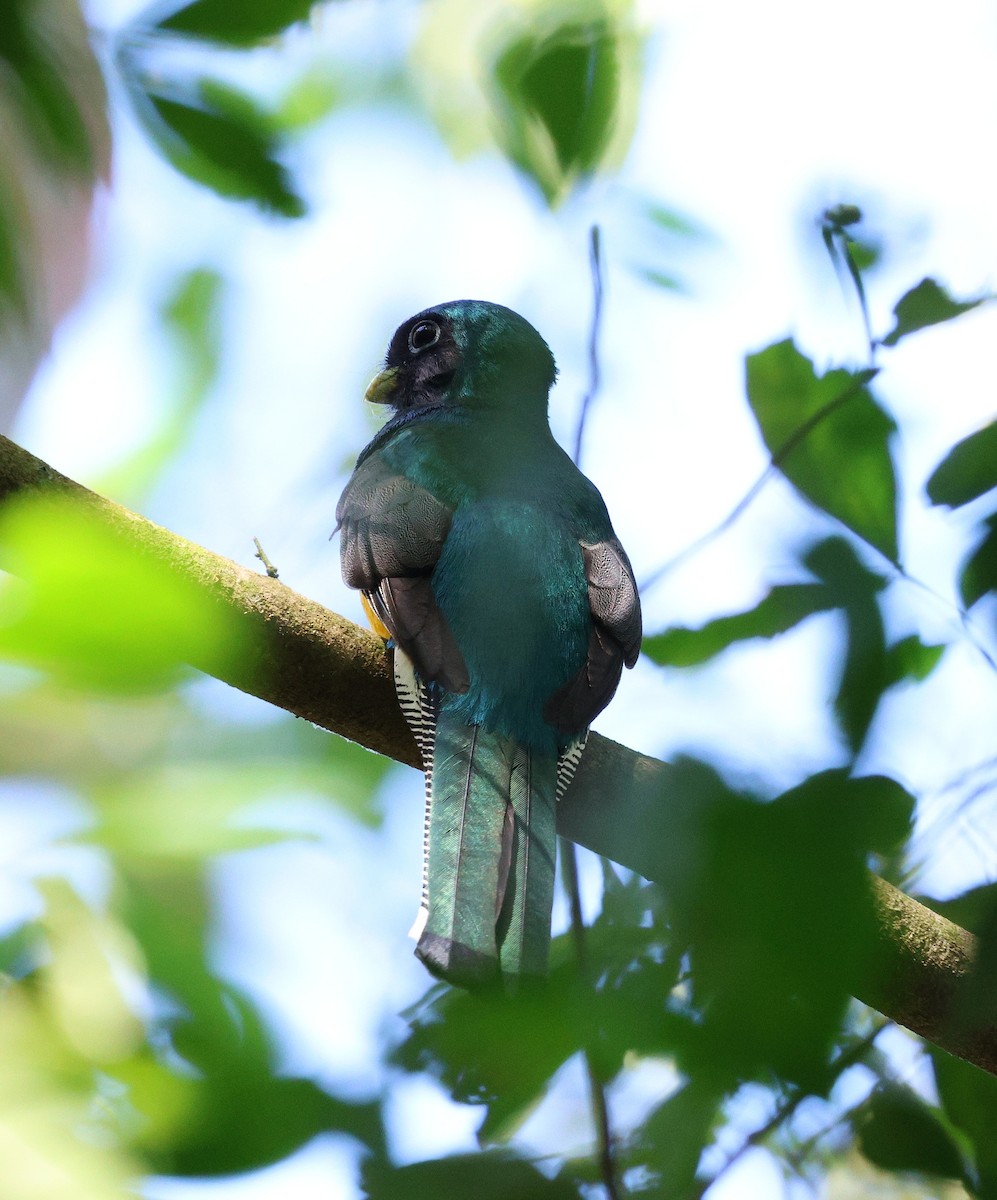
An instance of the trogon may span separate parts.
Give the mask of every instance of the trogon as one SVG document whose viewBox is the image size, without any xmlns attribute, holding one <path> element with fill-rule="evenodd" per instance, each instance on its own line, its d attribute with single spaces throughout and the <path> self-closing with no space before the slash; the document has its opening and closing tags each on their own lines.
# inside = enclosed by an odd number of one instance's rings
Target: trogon
<svg viewBox="0 0 997 1200">
<path fill-rule="evenodd" d="M 546 974 L 556 853 L 556 806 L 579 761 L 590 723 L 613 697 L 624 666 L 634 666 L 641 643 L 640 605 L 633 573 L 599 492 L 553 439 L 546 406 L 557 369 L 548 346 L 526 319 L 498 304 L 463 299 L 424 310 L 403 323 L 392 337 L 384 368 L 367 389 L 366 399 L 391 406 L 392 416 L 361 453 L 337 508 L 345 583 L 361 591 L 374 624 L 393 645 L 397 696 L 423 756 L 427 795 L 422 900 L 414 928 L 418 956 L 433 974 L 466 988 Z"/>
</svg>

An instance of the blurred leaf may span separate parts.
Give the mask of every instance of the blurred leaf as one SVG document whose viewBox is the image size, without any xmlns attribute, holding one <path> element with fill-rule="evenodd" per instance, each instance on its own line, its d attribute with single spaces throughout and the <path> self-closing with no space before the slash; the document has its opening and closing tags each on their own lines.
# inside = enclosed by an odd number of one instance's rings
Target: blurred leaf
<svg viewBox="0 0 997 1200">
<path fill-rule="evenodd" d="M 987 296 L 967 301 L 956 301 L 934 279 L 926 278 L 903 296 L 894 308 L 895 322 L 894 329 L 881 341 L 883 345 L 894 346 L 904 337 L 929 326 L 952 319 L 980 305 Z"/>
<path fill-rule="evenodd" d="M 756 638 L 770 638 L 787 631 L 811 615 L 828 610 L 835 605 L 834 597 L 823 585 L 813 584 L 775 585 L 755 607 L 744 612 L 712 620 L 698 630 L 676 627 L 644 639 L 642 650 L 655 663 L 676 667 L 698 665 L 712 658 L 738 641 Z"/>
<path fill-rule="evenodd" d="M 317 836 L 283 831 L 251 821 L 250 804 L 261 797 L 285 794 L 291 781 L 278 763 L 261 769 L 261 764 L 231 762 L 211 765 L 191 763 L 124 777 L 117 787 L 102 788 L 98 796 L 101 825 L 91 835 L 96 843 L 132 862 L 198 862 L 211 855 L 257 847 L 288 839 Z"/>
<path fill-rule="evenodd" d="M 545 1091 L 554 1072 L 588 1042 L 596 1023 L 590 996 L 578 983 L 574 962 L 564 970 L 552 972 L 545 986 L 512 994 L 471 994 L 451 989 L 431 993 L 427 1001 L 410 1013 L 411 1032 L 393 1054 L 393 1060 L 410 1072 L 426 1071 L 442 1081 L 458 1102 L 488 1105 L 489 1110 L 478 1137 L 485 1140 L 507 1136 Z"/>
<path fill-rule="evenodd" d="M 926 491 L 933 505 L 943 504 L 952 508 L 968 503 L 997 486 L 997 420 L 956 443 L 937 467 L 926 484 Z"/>
<path fill-rule="evenodd" d="M 0 22 L 0 63 L 6 63 L 15 85 L 6 92 L 20 107 L 22 121 L 37 152 L 57 169 L 73 171 L 87 178 L 96 174 L 95 154 L 88 128 L 67 80 L 66 69 L 46 35 L 44 26 L 38 15 L 39 7 L 33 0 L 6 0 L 4 14 Z"/>
<path fill-rule="evenodd" d="M 696 1172 L 702 1152 L 712 1142 L 712 1131 L 719 1117 L 723 1097 L 712 1090 L 707 1080 L 687 1082 L 653 1111 L 644 1123 L 635 1155 L 628 1155 L 628 1166 L 641 1166 L 647 1173 L 644 1182 L 631 1189 L 638 1193 L 650 1191 L 656 1196 L 666 1196 L 675 1200 L 700 1194 L 696 1181 Z"/>
<path fill-rule="evenodd" d="M 95 490 L 112 495 L 133 495 L 151 484 L 184 444 L 211 391 L 218 372 L 221 346 L 219 310 L 223 280 L 217 272 L 204 268 L 196 268 L 181 275 L 160 309 L 161 324 L 174 345 L 172 360 L 175 365 L 177 383 L 174 401 L 169 405 L 163 424 L 148 443 L 102 478 Z"/>
<path fill-rule="evenodd" d="M 856 1124 L 861 1149 L 870 1162 L 884 1170 L 898 1172 L 916 1172 L 935 1177 L 960 1180 L 966 1173 L 961 1153 L 954 1139 L 933 1109 L 911 1089 L 903 1085 L 881 1082 L 859 1114 Z"/>
<path fill-rule="evenodd" d="M 28 973 L 37 966 L 42 938 L 38 925 L 33 922 L 24 922 L 0 936 L 0 973 L 16 979 Z M 0 987 L 6 985 L 8 980 L 0 979 Z"/>
<path fill-rule="evenodd" d="M 886 652 L 884 675 L 884 689 L 903 682 L 920 682 L 927 678 L 939 663 L 947 647 L 943 644 L 937 645 L 928 645 L 922 642 L 917 635 L 911 635 L 889 646 Z"/>
<path fill-rule="evenodd" d="M 103 1117 L 101 1099 L 95 1092 L 93 1065 L 76 1055 L 52 1022 L 32 980 L 4 987 L 0 1004 L 0 1060 L 5 1065 L 0 1075 L 0 1136 L 3 1142 L 3 1200 L 112 1200 L 128 1194 L 143 1166 L 125 1147 L 120 1133 Z"/>
<path fill-rule="evenodd" d="M 241 0 L 234 4 L 229 0 L 194 0 L 157 22 L 155 28 L 188 35 L 237 47 L 249 47 L 277 36 L 293 24 L 307 20 L 317 0 Z"/>
<path fill-rule="evenodd" d="M 332 1097 L 310 1080 L 280 1077 L 269 1073 L 253 1076 L 233 1062 L 231 1071 L 208 1074 L 197 1089 L 197 1104 L 191 1119 L 180 1129 L 170 1145 L 157 1155 L 149 1155 L 157 1172 L 185 1176 L 217 1176 L 258 1169 L 285 1159 L 317 1136 L 338 1132 L 353 1136 L 368 1146 L 367 1137 L 380 1131 L 379 1107 L 372 1103 L 353 1103 Z"/>
<path fill-rule="evenodd" d="M 650 221 L 659 231 L 685 239 L 701 239 L 707 236 L 706 228 L 700 223 L 678 211 L 654 201 L 647 201 L 645 208 L 645 214 Z"/>
<path fill-rule="evenodd" d="M 0 620 L 0 654 L 53 673 L 71 685 L 110 691 L 149 692 L 166 687 L 184 676 L 189 661 L 221 666 L 243 652 L 242 642 L 220 608 L 165 563 L 142 553 L 88 516 L 85 508 L 66 497 L 35 497 L 8 501 L 0 514 L 0 542 L 19 579 L 6 579 L 5 603 Z"/>
<path fill-rule="evenodd" d="M 848 252 L 857 271 L 864 273 L 874 268 L 882 258 L 883 248 L 880 243 L 852 238 L 848 243 Z"/>
<path fill-rule="evenodd" d="M 349 1133 L 374 1150 L 384 1148 L 379 1106 L 372 1102 L 351 1103 L 330 1096 L 309 1080 L 280 1077 L 271 1038 L 254 1006 L 235 988 L 218 980 L 207 963 L 210 907 L 203 878 L 194 870 L 168 871 L 160 865 L 153 870 L 131 871 L 120 887 L 120 909 L 143 947 L 151 982 L 174 1002 L 167 1022 L 172 1052 L 166 1061 L 175 1066 L 176 1054 L 194 1069 L 188 1089 L 169 1085 L 150 1063 L 136 1071 L 126 1067 L 114 1075 L 137 1089 L 131 1101 L 146 1118 L 152 1131 L 144 1146 L 156 1171 L 182 1175 L 217 1175 L 253 1169 L 282 1159 L 319 1134 L 335 1131 Z"/>
<path fill-rule="evenodd" d="M 638 272 L 641 278 L 650 283 L 665 290 L 680 292 L 685 292 L 687 286 L 675 276 L 657 270 L 646 268 L 640 268 Z"/>
<path fill-rule="evenodd" d="M 99 1064 L 124 1058 L 138 1048 L 143 1038 L 142 1024 L 122 991 L 121 978 L 126 967 L 141 978 L 142 964 L 138 949 L 125 927 L 108 915 L 94 912 L 63 879 L 48 879 L 39 886 L 46 905 L 40 927 L 44 930 L 50 960 L 41 978 L 40 987 L 54 1026 L 85 1061 Z"/>
<path fill-rule="evenodd" d="M 686 842 L 687 869 L 668 880 L 669 909 L 677 947 L 688 948 L 691 994 L 698 1018 L 694 1034 L 683 1047 L 680 1065 L 690 1077 L 724 1080 L 730 1090 L 749 1078 L 768 1079 L 771 1073 L 820 1094 L 833 1082 L 832 1051 L 846 1012 L 849 992 L 869 969 L 875 952 L 875 925 L 866 864 L 870 853 L 892 847 L 908 828 L 914 802 L 898 785 L 884 778 L 849 779 L 845 770 L 822 771 L 770 803 L 759 803 L 732 791 L 708 796 L 701 788 L 698 803 L 703 832 L 698 842 Z"/>
<path fill-rule="evenodd" d="M 974 887 L 951 899 L 940 901 L 932 897 L 918 897 L 927 906 L 976 936 L 977 944 L 971 971 L 961 983 L 958 994 L 958 1004 L 952 1020 L 973 1028 L 986 1029 L 994 1025 L 997 1015 L 995 1000 L 997 996 L 997 882 Z M 987 778 L 975 790 L 978 795 L 992 788 L 994 780 Z"/>
<path fill-rule="evenodd" d="M 510 159 L 537 183 L 549 204 L 557 204 L 577 180 L 597 171 L 623 132 L 628 142 L 633 120 L 630 109 L 632 77 L 639 68 L 634 38 L 605 12 L 586 21 L 571 6 L 553 6 L 550 10 L 538 12 L 531 28 L 520 28 L 496 53 L 493 71 L 499 136 Z"/>
<path fill-rule="evenodd" d="M 529 1164 L 504 1152 L 493 1151 L 479 1154 L 453 1156 L 396 1167 L 370 1161 L 364 1164 L 362 1179 L 364 1195 L 372 1200 L 445 1200 L 468 1197 L 477 1200 L 579 1200 L 579 1191 L 565 1180 L 549 1179 Z"/>
<path fill-rule="evenodd" d="M 274 121 L 278 128 L 288 131 L 299 131 L 310 127 L 327 117 L 341 99 L 342 87 L 333 72 L 333 65 L 329 63 L 320 63 L 297 78 L 282 98 L 274 115 Z"/>
<path fill-rule="evenodd" d="M 886 583 L 882 577 L 868 570 L 848 543 L 843 538 L 829 538 L 815 546 L 804 558 L 806 566 L 821 578 L 846 615 L 847 645 L 840 683 L 834 701 L 835 712 L 853 753 L 857 753 L 864 741 L 882 695 L 890 681 L 883 618 L 876 597 Z"/>
<path fill-rule="evenodd" d="M 265 210 L 291 218 L 303 216 L 306 205 L 294 189 L 288 170 L 276 158 L 279 148 L 271 117 L 262 111 L 251 97 L 216 81 L 202 80 L 198 88 L 179 98 L 132 86 L 131 93 L 140 119 L 164 156 L 182 173 L 226 197 L 250 200 Z"/>
<path fill-rule="evenodd" d="M 746 358 L 748 399 L 774 463 L 804 497 L 860 535 L 895 564 L 898 560 L 896 510 L 896 476 L 888 444 L 896 428 L 891 418 L 877 405 L 867 387 L 872 371 L 853 373 L 839 368 L 819 377 L 810 362 L 788 338 Z"/>
<path fill-rule="evenodd" d="M 983 537 L 963 564 L 960 573 L 959 586 L 962 603 L 969 609 L 988 593 L 997 591 L 997 513 L 993 513 L 984 523 L 985 532 Z"/>
<path fill-rule="evenodd" d="M 968 1138 L 975 1166 L 972 1194 L 987 1198 L 997 1196 L 997 1078 L 930 1045 L 928 1049 L 933 1065 L 936 1084 L 942 1109 L 949 1121 Z"/>
<path fill-rule="evenodd" d="M 0 330 L 6 325 L 8 317 L 13 313 L 23 321 L 29 317 L 28 295 L 28 284 L 22 252 L 23 246 L 23 233 L 18 222 L 16 205 L 0 168 Z"/>
<path fill-rule="evenodd" d="M 971 888 L 958 896 L 942 901 L 926 896 L 917 896 L 918 900 L 963 928 L 978 935 L 990 921 L 993 913 L 997 912 L 997 883 L 988 883 Z"/>
</svg>

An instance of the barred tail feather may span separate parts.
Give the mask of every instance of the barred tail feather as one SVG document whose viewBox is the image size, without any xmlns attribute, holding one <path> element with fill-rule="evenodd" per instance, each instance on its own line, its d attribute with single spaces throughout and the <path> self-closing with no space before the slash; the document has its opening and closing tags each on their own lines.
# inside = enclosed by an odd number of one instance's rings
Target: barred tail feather
<svg viewBox="0 0 997 1200">
<path fill-rule="evenodd" d="M 555 878 L 556 848 L 556 795 L 557 764 L 551 757 L 517 747 L 513 760 L 510 785 L 510 810 L 513 814 L 513 841 L 510 876 L 499 924 L 500 967 L 503 976 L 509 983 L 523 976 L 543 977 L 547 971 L 551 934 L 551 915 Z"/>
<path fill-rule="evenodd" d="M 510 984 L 523 975 L 543 976 L 547 970 L 556 847 L 555 822 L 556 762 L 553 757 L 531 753 L 509 738 L 480 729 L 441 711 L 437 718 L 431 770 L 425 925 L 419 932 L 416 954 L 433 973 L 459 986 L 474 987 L 497 982 L 500 975 Z"/>
<path fill-rule="evenodd" d="M 430 818 L 428 864 L 428 915 L 415 952 L 432 972 L 460 986 L 478 986 L 493 980 L 499 971 L 495 921 L 504 888 L 503 849 L 514 743 L 441 712 L 438 718 L 430 784 Z"/>
</svg>

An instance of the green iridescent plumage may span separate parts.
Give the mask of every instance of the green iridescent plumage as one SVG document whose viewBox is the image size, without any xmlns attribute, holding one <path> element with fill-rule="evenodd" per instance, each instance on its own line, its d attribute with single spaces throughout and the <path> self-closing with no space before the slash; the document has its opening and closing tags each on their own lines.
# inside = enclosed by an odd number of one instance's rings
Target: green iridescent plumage
<svg viewBox="0 0 997 1200">
<path fill-rule="evenodd" d="M 634 663 L 640 646 L 640 611 L 633 576 L 598 492 L 554 441 L 547 424 L 547 396 L 556 371 L 549 349 L 531 325 L 507 308 L 478 301 L 457 301 L 426 310 L 400 326 L 367 397 L 393 405 L 396 414 L 364 450 L 339 505 L 344 579 L 363 591 L 394 641 L 399 698 L 423 752 L 427 776 L 427 852 L 418 954 L 433 972 L 466 986 L 546 972 L 554 875 L 556 800 L 574 769 L 589 724 L 614 693 L 623 667 Z"/>
</svg>

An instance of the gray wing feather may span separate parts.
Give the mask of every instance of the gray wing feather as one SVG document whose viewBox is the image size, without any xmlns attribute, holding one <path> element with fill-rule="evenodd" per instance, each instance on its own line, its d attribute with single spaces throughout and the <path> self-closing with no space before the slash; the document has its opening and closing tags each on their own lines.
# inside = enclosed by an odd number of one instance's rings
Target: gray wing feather
<svg viewBox="0 0 997 1200">
<path fill-rule="evenodd" d="M 615 537 L 596 543 L 580 543 L 588 589 L 589 604 L 592 617 L 587 655 L 581 669 L 550 697 L 545 708 L 545 719 L 564 735 L 577 735 L 587 728 L 598 714 L 610 701 L 618 686 L 624 665 L 631 668 L 639 657 L 642 632 L 640 602 L 631 566 L 619 541 Z"/>
<path fill-rule="evenodd" d="M 347 585 L 363 591 L 399 646 L 408 654 L 424 682 L 437 682 L 448 691 L 465 692 L 470 685 L 466 666 L 448 625 L 435 600 L 430 579 L 450 527 L 452 511 L 425 488 L 396 472 L 375 453 L 365 460 L 351 478 L 336 509 L 341 535 L 341 561 L 343 577 Z"/>
<path fill-rule="evenodd" d="M 382 579 L 431 570 L 437 561 L 451 522 L 451 510 L 423 487 L 396 472 L 377 455 L 372 455 L 356 470 L 337 506 L 337 517 L 342 531 L 341 556 L 344 581 L 351 587 L 374 592 Z"/>
<path fill-rule="evenodd" d="M 642 634 L 641 610 L 637 587 L 629 560 L 619 541 L 615 538 L 593 544 L 580 543 L 588 586 L 589 603 L 594 619 L 606 628 L 622 649 L 624 663 L 628 668 L 633 666 L 639 657 Z"/>
</svg>

